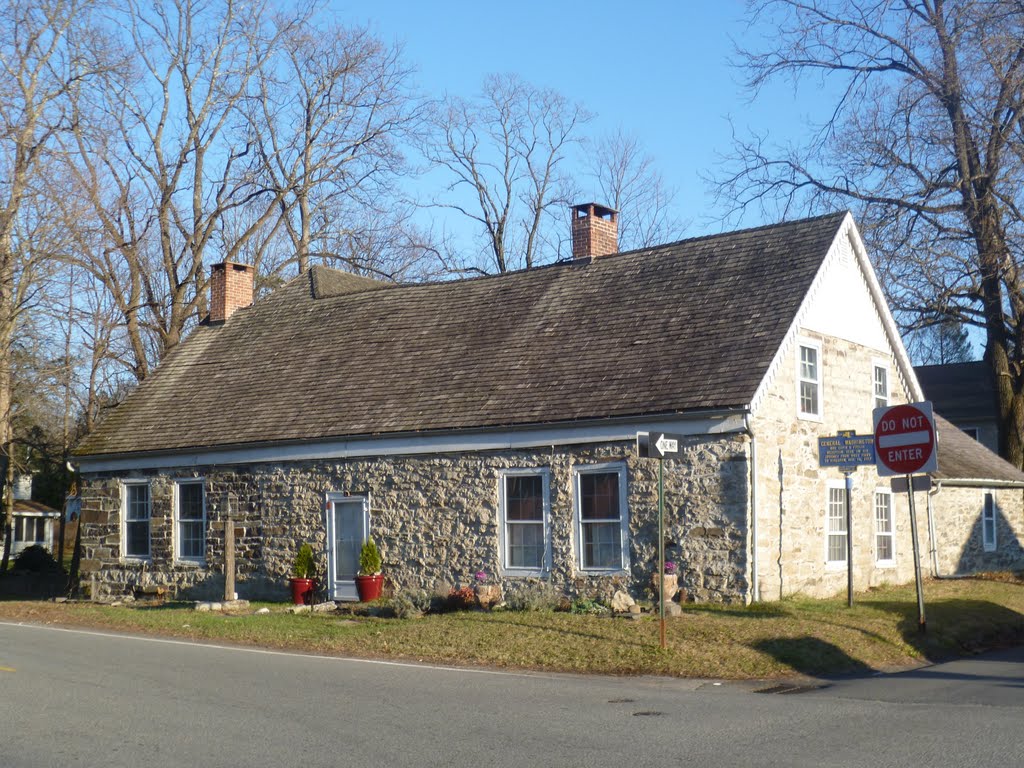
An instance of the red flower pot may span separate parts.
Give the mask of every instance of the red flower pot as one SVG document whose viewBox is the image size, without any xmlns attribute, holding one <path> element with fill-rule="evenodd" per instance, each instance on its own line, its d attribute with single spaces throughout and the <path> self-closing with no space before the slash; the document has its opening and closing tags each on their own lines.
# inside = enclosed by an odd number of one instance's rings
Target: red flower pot
<svg viewBox="0 0 1024 768">
<path fill-rule="evenodd" d="M 291 578 L 290 581 L 293 603 L 296 605 L 312 605 L 314 601 L 314 594 L 316 590 L 316 580 L 305 578 Z"/>
<path fill-rule="evenodd" d="M 368 602 L 380 598 L 383 584 L 383 575 L 379 573 L 370 576 L 358 575 L 355 578 L 357 590 L 360 602 Z"/>
</svg>

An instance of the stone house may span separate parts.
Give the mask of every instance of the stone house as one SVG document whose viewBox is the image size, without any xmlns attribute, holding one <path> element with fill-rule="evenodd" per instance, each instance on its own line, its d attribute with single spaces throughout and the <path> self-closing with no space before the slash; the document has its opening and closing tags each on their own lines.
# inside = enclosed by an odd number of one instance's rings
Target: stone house
<svg viewBox="0 0 1024 768">
<path fill-rule="evenodd" d="M 905 506 L 868 467 L 856 472 L 852 533 L 846 530 L 840 474 L 817 466 L 817 436 L 848 428 L 867 434 L 875 405 L 921 399 L 921 392 L 851 215 L 842 213 L 617 253 L 615 211 L 591 203 L 573 208 L 573 259 L 520 273 L 430 284 L 394 285 L 317 266 L 253 304 L 251 267 L 230 263 L 213 266 L 210 317 L 76 449 L 82 477 L 83 575 L 102 591 L 119 593 L 147 583 L 169 585 L 184 597 L 220 593 L 225 520 L 235 528 L 240 597 L 284 597 L 294 553 L 307 540 L 318 553 L 324 596 L 352 600 L 358 547 L 371 534 L 381 547 L 387 579 L 396 590 L 466 583 L 481 569 L 509 588 L 539 578 L 568 594 L 608 594 L 618 587 L 643 597 L 650 587 L 657 548 L 657 461 L 636 456 L 637 432 L 662 431 L 683 435 L 679 456 L 665 460 L 666 544 L 689 600 L 748 601 L 798 593 L 830 595 L 846 586 L 846 535 L 853 535 L 856 586 L 913 579 Z M 998 506 L 1012 525 L 998 541 L 1005 547 L 1020 529 L 1022 474 L 1001 465 Z M 939 517 L 940 527 L 967 524 L 967 509 Z M 961 492 L 948 483 L 933 497 L 939 504 Z"/>
</svg>

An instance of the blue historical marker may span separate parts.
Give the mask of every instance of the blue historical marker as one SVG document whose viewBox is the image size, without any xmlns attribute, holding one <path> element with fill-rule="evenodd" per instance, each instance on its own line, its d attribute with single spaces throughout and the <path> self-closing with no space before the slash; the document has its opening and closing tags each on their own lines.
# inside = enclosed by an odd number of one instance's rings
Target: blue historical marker
<svg viewBox="0 0 1024 768">
<path fill-rule="evenodd" d="M 873 434 L 857 435 L 854 430 L 840 431 L 834 436 L 823 436 L 818 438 L 819 456 L 819 466 L 824 467 L 838 467 L 852 471 L 859 466 L 876 464 Z"/>
</svg>

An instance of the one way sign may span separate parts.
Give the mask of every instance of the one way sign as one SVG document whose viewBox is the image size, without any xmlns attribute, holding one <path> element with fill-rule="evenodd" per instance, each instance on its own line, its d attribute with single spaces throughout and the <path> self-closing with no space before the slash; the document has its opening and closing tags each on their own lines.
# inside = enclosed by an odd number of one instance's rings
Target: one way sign
<svg viewBox="0 0 1024 768">
<path fill-rule="evenodd" d="M 639 457 L 662 458 L 672 455 L 677 455 L 680 451 L 680 445 L 683 438 L 679 435 L 656 432 L 637 432 L 637 449 Z"/>
</svg>

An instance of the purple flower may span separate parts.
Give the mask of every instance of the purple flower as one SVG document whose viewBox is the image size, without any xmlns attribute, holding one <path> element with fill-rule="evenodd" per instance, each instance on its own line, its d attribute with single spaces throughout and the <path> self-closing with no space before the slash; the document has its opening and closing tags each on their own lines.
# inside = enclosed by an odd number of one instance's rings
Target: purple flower
<svg viewBox="0 0 1024 768">
<path fill-rule="evenodd" d="M 675 574 L 677 570 L 677 566 L 675 562 L 671 561 L 665 561 L 664 566 L 664 572 L 670 575 Z"/>
<path fill-rule="evenodd" d="M 479 582 L 487 581 L 488 575 L 486 572 L 481 570 L 475 574 L 475 579 Z"/>
</svg>

